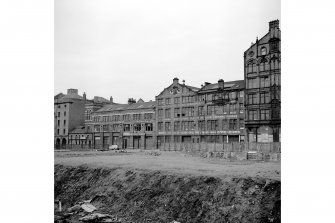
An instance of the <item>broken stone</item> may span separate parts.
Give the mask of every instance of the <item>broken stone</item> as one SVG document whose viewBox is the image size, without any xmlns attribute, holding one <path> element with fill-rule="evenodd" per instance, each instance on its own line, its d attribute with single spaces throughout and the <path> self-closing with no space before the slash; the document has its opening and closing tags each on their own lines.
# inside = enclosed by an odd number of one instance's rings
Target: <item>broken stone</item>
<svg viewBox="0 0 335 223">
<path fill-rule="evenodd" d="M 81 205 L 81 208 L 85 211 L 90 213 L 96 210 L 97 208 L 96 207 L 89 203 L 85 203 Z"/>
</svg>

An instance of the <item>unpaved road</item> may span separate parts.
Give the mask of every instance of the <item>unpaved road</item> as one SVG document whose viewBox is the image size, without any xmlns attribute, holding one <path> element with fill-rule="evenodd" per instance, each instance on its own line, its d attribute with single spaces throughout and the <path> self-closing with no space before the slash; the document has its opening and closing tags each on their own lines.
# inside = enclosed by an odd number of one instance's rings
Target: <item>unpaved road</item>
<svg viewBox="0 0 335 223">
<path fill-rule="evenodd" d="M 280 181 L 281 169 L 280 162 L 239 161 L 235 161 L 231 162 L 223 159 L 207 159 L 193 156 L 178 152 L 155 151 L 161 155 L 158 156 L 148 155 L 149 151 L 143 151 L 135 150 L 123 154 L 110 151 L 100 152 L 96 151 L 68 152 L 55 152 L 54 163 L 70 166 L 79 166 L 83 165 L 91 167 L 99 167 L 116 168 L 120 167 L 130 169 L 155 170 L 171 172 L 179 174 L 212 176 L 221 177 L 257 177 L 278 180 Z"/>
</svg>

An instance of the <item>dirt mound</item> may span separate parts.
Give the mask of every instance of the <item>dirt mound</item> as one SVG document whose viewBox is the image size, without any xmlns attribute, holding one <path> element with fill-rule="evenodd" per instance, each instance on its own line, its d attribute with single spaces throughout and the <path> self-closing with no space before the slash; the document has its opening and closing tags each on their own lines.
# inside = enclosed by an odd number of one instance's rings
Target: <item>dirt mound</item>
<svg viewBox="0 0 335 223">
<path fill-rule="evenodd" d="M 187 222 L 280 222 L 280 181 L 256 178 L 227 178 L 223 179 L 214 177 L 177 175 L 168 174 L 155 171 L 129 170 L 118 168 L 111 169 L 80 167 L 68 167 L 60 165 L 55 165 L 54 181 L 55 199 L 61 200 L 64 208 L 70 207 L 80 201 L 91 199 L 91 203 L 102 213 L 117 215 L 135 222 L 170 222 L 174 220 L 182 223 Z"/>
</svg>

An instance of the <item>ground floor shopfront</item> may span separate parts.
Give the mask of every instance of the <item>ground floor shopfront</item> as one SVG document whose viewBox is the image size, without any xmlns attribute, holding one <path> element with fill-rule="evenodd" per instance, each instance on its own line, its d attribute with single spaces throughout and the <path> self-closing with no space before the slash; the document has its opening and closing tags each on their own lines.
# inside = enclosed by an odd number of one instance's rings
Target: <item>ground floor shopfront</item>
<svg viewBox="0 0 335 223">
<path fill-rule="evenodd" d="M 54 141 L 54 148 L 57 149 L 65 149 L 67 144 L 68 144 L 68 136 L 55 136 Z"/>
<path fill-rule="evenodd" d="M 265 142 L 263 143 L 270 142 L 281 142 L 281 126 L 279 125 L 266 125 L 256 126 L 250 125 L 252 126 L 246 126 L 246 131 L 247 141 L 250 142 Z"/>
</svg>

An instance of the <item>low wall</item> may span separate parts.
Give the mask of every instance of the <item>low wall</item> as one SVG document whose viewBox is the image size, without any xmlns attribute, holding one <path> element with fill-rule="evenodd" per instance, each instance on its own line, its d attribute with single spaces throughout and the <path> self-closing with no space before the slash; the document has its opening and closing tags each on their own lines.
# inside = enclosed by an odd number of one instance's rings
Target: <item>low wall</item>
<svg viewBox="0 0 335 223">
<path fill-rule="evenodd" d="M 264 143 L 246 143 L 232 142 L 230 143 L 163 143 L 157 147 L 163 151 L 181 151 L 189 153 L 198 154 L 203 157 L 212 158 L 232 159 L 241 160 L 256 160 L 275 161 L 279 161 L 281 152 L 281 146 L 280 142 Z"/>
</svg>

